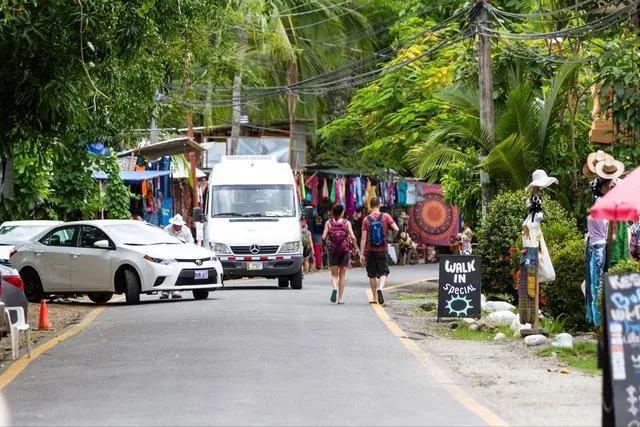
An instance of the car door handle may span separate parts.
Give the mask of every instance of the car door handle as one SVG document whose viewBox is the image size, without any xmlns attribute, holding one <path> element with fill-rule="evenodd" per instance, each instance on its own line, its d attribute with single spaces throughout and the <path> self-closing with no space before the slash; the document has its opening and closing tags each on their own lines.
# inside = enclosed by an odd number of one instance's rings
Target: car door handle
<svg viewBox="0 0 640 427">
<path fill-rule="evenodd" d="M 43 255 L 44 252 L 40 251 L 38 251 L 37 250 L 36 255 L 39 256 Z"/>
<path fill-rule="evenodd" d="M 73 253 L 72 256 L 73 258 L 77 258 L 82 254 L 74 253 Z"/>
</svg>

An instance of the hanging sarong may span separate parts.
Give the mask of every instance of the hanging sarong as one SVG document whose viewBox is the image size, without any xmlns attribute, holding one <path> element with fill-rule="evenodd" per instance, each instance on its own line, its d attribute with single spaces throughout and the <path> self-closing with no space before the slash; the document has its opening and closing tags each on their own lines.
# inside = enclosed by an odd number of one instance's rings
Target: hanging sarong
<svg viewBox="0 0 640 427">
<path fill-rule="evenodd" d="M 586 258 L 585 267 L 585 288 L 586 310 L 586 316 L 588 323 L 598 327 L 600 324 L 600 318 L 599 301 L 602 290 L 602 280 L 604 272 L 606 244 L 597 244 L 595 245 L 587 245 L 585 258 Z"/>
<path fill-rule="evenodd" d="M 537 277 L 538 271 L 538 248 L 523 248 L 521 252 L 519 286 L 519 307 L 520 321 L 523 325 L 527 323 L 534 325 L 538 317 L 538 308 L 536 302 L 536 295 L 538 291 Z"/>
</svg>

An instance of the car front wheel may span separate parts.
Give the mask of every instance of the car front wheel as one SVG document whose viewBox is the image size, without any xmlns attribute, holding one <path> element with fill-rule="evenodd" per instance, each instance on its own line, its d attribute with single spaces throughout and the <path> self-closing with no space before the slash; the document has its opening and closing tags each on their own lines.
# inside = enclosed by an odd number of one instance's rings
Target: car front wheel
<svg viewBox="0 0 640 427">
<path fill-rule="evenodd" d="M 204 289 L 197 289 L 192 291 L 194 299 L 197 300 L 202 300 L 207 299 L 209 294 L 209 290 Z"/>
<path fill-rule="evenodd" d="M 303 275 L 303 274 L 302 270 L 300 270 L 290 278 L 290 285 L 292 289 L 302 289 Z"/>
<path fill-rule="evenodd" d="M 90 293 L 89 295 L 88 293 L 88 298 L 93 302 L 97 304 L 104 304 L 111 300 L 113 293 Z"/>
<path fill-rule="evenodd" d="M 131 269 L 124 270 L 125 284 L 125 293 L 126 303 L 129 305 L 138 304 L 140 301 L 140 293 L 141 289 L 140 282 L 138 275 Z"/>
</svg>

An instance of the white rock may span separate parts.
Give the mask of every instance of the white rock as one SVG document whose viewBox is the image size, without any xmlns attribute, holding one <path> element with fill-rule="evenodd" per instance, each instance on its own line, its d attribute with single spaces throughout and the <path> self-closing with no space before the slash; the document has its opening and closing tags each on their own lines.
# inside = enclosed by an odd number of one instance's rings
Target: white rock
<svg viewBox="0 0 640 427">
<path fill-rule="evenodd" d="M 514 330 L 514 337 L 519 337 L 521 336 L 520 332 L 524 329 L 531 329 L 531 324 L 527 323 L 523 325 L 521 324 L 520 324 L 518 329 L 516 330 Z M 518 322 L 519 324 L 519 320 L 518 318 Z"/>
<path fill-rule="evenodd" d="M 543 345 L 547 343 L 547 338 L 543 335 L 538 334 L 536 335 L 532 335 L 525 337 L 524 341 L 527 346 L 536 346 Z"/>
<path fill-rule="evenodd" d="M 566 333 L 560 333 L 555 337 L 555 341 L 551 345 L 558 348 L 563 348 L 572 349 L 573 347 L 573 338 L 570 334 Z"/>
<path fill-rule="evenodd" d="M 462 321 L 470 325 L 475 323 L 476 321 L 476 319 L 472 318 L 462 318 Z"/>
<path fill-rule="evenodd" d="M 491 323 L 497 326 L 510 326 L 513 320 L 517 318 L 516 314 L 510 311 L 497 311 L 489 314 L 488 319 Z"/>
<path fill-rule="evenodd" d="M 506 302 L 498 301 L 490 301 L 486 302 L 483 308 L 484 310 L 489 312 L 506 311 L 514 311 L 516 307 Z"/>
<path fill-rule="evenodd" d="M 494 338 L 494 340 L 502 340 L 506 338 L 506 335 L 503 333 L 497 333 Z"/>
<path fill-rule="evenodd" d="M 481 294 L 481 307 L 483 310 L 486 303 L 487 303 L 487 299 L 485 295 L 483 294 Z"/>
<path fill-rule="evenodd" d="M 518 332 L 519 334 L 520 328 L 521 330 L 523 326 L 520 322 L 519 318 L 517 316 L 512 322 L 510 326 L 510 329 L 514 332 Z"/>
</svg>

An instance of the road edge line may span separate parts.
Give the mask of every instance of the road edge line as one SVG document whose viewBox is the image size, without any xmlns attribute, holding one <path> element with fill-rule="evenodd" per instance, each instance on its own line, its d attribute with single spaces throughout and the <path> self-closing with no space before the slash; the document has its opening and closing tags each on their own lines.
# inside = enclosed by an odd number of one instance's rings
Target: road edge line
<svg viewBox="0 0 640 427">
<path fill-rule="evenodd" d="M 488 408 L 481 404 L 448 376 L 444 370 L 437 366 L 431 356 L 414 341 L 408 338 L 406 334 L 402 329 L 388 314 L 380 304 L 370 304 L 374 311 L 380 319 L 395 336 L 399 338 L 404 347 L 417 358 L 420 363 L 430 376 L 440 385 L 456 400 L 463 406 L 475 414 L 491 426 L 501 427 L 505 427 L 509 425 L 505 420 Z M 388 288 L 387 290 L 403 287 L 422 282 L 418 281 L 393 286 Z M 366 292 L 371 301 L 373 296 L 369 288 Z"/>
<path fill-rule="evenodd" d="M 24 355 L 12 363 L 0 376 L 0 391 L 6 387 L 36 359 L 42 354 L 64 341 L 72 337 L 88 327 L 97 317 L 105 311 L 106 306 L 100 306 L 90 311 L 82 320 L 59 335 L 53 337 L 47 341 L 33 349 L 30 356 Z"/>
</svg>

